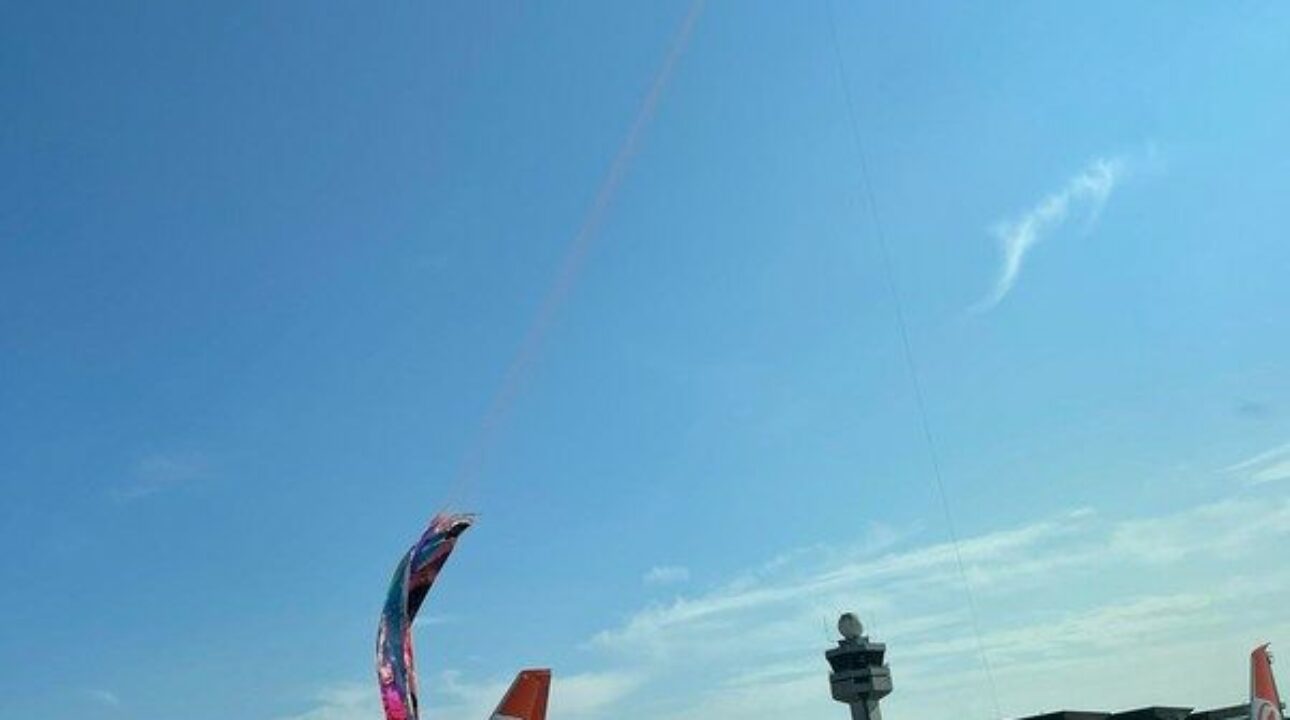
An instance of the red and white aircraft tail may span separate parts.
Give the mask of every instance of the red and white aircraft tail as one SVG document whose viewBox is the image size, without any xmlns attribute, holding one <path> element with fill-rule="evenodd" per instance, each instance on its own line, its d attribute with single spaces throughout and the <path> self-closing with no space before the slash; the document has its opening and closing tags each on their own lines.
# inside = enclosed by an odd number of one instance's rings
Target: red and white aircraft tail
<svg viewBox="0 0 1290 720">
<path fill-rule="evenodd" d="M 490 720 L 545 720 L 551 676 L 550 669 L 527 669 L 520 672 L 492 716 Z"/>
<path fill-rule="evenodd" d="M 1272 660 L 1267 643 L 1255 649 L 1251 655 L 1250 720 L 1284 720 L 1281 709 L 1281 704 L 1271 667 Z"/>
</svg>

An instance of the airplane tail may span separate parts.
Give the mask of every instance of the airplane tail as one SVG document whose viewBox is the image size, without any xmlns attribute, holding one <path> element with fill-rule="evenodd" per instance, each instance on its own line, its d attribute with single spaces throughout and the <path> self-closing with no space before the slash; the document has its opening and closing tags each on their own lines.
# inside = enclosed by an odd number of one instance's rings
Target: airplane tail
<svg viewBox="0 0 1290 720">
<path fill-rule="evenodd" d="M 1281 709 L 1281 704 L 1271 667 L 1272 660 L 1266 644 L 1255 649 L 1251 655 L 1251 692 L 1250 701 L 1251 713 L 1250 720 L 1284 720 Z"/>
<path fill-rule="evenodd" d="M 493 714 L 490 720 L 545 720 L 551 675 L 550 669 L 527 669 L 520 672 Z"/>
</svg>

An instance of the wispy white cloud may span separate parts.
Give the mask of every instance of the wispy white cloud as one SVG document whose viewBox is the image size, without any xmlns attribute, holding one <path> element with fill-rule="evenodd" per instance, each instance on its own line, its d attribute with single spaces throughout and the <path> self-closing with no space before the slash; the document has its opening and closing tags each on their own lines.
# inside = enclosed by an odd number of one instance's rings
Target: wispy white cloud
<svg viewBox="0 0 1290 720">
<path fill-rule="evenodd" d="M 551 717 L 583 718 L 613 716 L 607 711 L 642 685 L 645 677 L 635 672 L 603 672 L 576 674 L 554 681 L 551 689 L 550 710 Z"/>
<path fill-rule="evenodd" d="M 457 623 L 458 619 L 456 616 L 444 614 L 432 613 L 423 613 L 417 616 L 415 628 L 427 628 L 438 627 Z"/>
<path fill-rule="evenodd" d="M 1290 502 L 1233 498 L 1191 509 L 1166 517 L 1128 521 L 1120 524 L 1111 533 L 1108 549 L 1117 555 L 1153 563 L 1170 563 L 1200 556 L 1223 559 L 1236 560 L 1264 539 L 1290 535 Z"/>
<path fill-rule="evenodd" d="M 676 565 L 653 566 L 641 579 L 644 584 L 653 586 L 666 585 L 672 585 L 687 582 L 690 578 L 690 572 L 687 567 Z"/>
<path fill-rule="evenodd" d="M 88 689 L 82 691 L 84 695 L 98 704 L 107 707 L 113 708 L 120 707 L 122 703 L 118 695 L 109 690 L 98 688 Z"/>
<path fill-rule="evenodd" d="M 754 625 L 745 635 L 766 635 L 778 628 L 777 620 L 785 607 L 809 606 L 814 614 L 817 603 L 823 602 L 827 615 L 838 609 L 828 604 L 834 597 L 859 594 L 875 605 L 888 605 L 892 596 L 905 591 L 918 592 L 957 587 L 959 580 L 955 547 L 945 542 L 899 553 L 878 554 L 867 544 L 855 549 L 838 550 L 819 547 L 807 554 L 794 554 L 792 563 L 778 560 L 753 578 L 740 578 L 719 589 L 698 596 L 678 598 L 670 603 L 651 606 L 635 614 L 623 626 L 599 632 L 590 643 L 604 649 L 623 648 L 633 653 L 650 652 L 669 657 L 675 647 L 684 648 L 683 654 L 689 654 L 689 643 L 696 638 L 719 635 L 735 627 Z M 967 539 L 959 544 L 958 553 L 984 583 L 1002 583 L 1006 577 L 1031 576 L 1068 564 L 1086 555 L 1043 551 L 1074 533 L 1094 516 L 1082 510 L 1014 529 Z M 790 616 L 787 620 L 796 626 L 800 619 Z M 758 616 L 756 623 L 744 621 Z"/>
<path fill-rule="evenodd" d="M 1240 476 L 1250 484 L 1261 484 L 1284 480 L 1290 480 L 1290 443 L 1286 443 L 1255 455 L 1225 468 L 1224 472 Z"/>
<path fill-rule="evenodd" d="M 207 462 L 202 456 L 192 453 L 154 453 L 138 460 L 131 469 L 128 481 L 116 488 L 113 494 L 118 500 L 136 500 L 151 496 L 168 489 L 188 483 L 205 475 L 207 471 Z"/>
<path fill-rule="evenodd" d="M 282 717 L 277 720 L 383 720 L 384 715 L 373 683 L 346 682 L 335 684 L 321 689 L 312 697 L 313 707 L 299 714 Z"/>
<path fill-rule="evenodd" d="M 1171 697 L 1146 697 L 1142 687 L 1121 686 L 1094 663 L 1117 665 L 1121 674 L 1135 673 L 1133 657 L 1143 648 L 1220 643 L 1233 659 L 1231 691 L 1239 697 L 1242 634 L 1231 629 L 1231 622 L 1263 623 L 1276 619 L 1279 605 L 1262 600 L 1290 592 L 1290 575 L 1259 572 L 1256 558 L 1285 548 L 1290 537 L 1290 499 L 1232 498 L 1160 516 L 1112 521 L 1085 509 L 964 540 L 958 547 L 983 611 L 981 640 L 999 677 L 1009 679 L 1001 688 L 1001 702 L 1016 715 L 1042 711 L 1050 701 L 1029 687 L 1059 692 L 1040 675 L 1057 665 L 1102 677 L 1109 705 L 1171 701 Z M 597 633 L 587 647 L 604 652 L 611 662 L 642 663 L 650 677 L 646 686 L 684 684 L 700 676 L 712 691 L 693 691 L 685 702 L 641 710 L 619 708 L 618 717 L 709 718 L 819 716 L 834 710 L 822 688 L 821 652 L 829 641 L 823 622 L 845 609 L 857 609 L 876 638 L 887 641 L 902 691 L 892 699 L 936 697 L 974 717 L 994 714 L 983 702 L 977 639 L 964 601 L 953 545 L 939 543 L 895 552 L 817 547 L 755 571 L 756 583 L 743 578 L 710 591 L 643 608 L 618 625 Z M 1208 581 L 1188 583 L 1183 577 L 1203 566 L 1211 569 Z M 1250 577 L 1258 578 L 1258 591 L 1227 592 L 1224 586 L 1252 588 Z M 1116 592 L 1107 594 L 1094 589 L 1113 581 Z M 1208 679 L 1216 703 L 1227 702 Z"/>
<path fill-rule="evenodd" d="M 1251 475 L 1250 480 L 1253 484 L 1258 484 L 1290 479 L 1290 457 L 1285 457 L 1277 462 L 1259 470 Z"/>
<path fill-rule="evenodd" d="M 996 306 L 1011 290 L 1017 281 L 1025 259 L 1031 248 L 1067 221 L 1073 213 L 1081 213 L 1089 223 L 1095 222 L 1106 202 L 1124 175 L 1126 162 L 1122 157 L 1095 158 L 1081 171 L 1069 179 L 1061 189 L 1043 198 L 1039 203 L 1016 218 L 998 223 L 992 230 L 1001 245 L 1002 261 L 998 276 L 990 293 L 975 306 L 976 311 L 986 311 Z"/>
</svg>

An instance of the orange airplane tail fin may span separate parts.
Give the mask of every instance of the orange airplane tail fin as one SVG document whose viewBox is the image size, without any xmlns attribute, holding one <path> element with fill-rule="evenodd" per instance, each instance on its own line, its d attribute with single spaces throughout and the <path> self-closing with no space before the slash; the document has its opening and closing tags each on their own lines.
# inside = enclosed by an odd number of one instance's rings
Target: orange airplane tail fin
<svg viewBox="0 0 1290 720">
<path fill-rule="evenodd" d="M 1251 655 L 1251 689 L 1250 693 L 1251 713 L 1251 720 L 1284 720 L 1279 696 L 1271 667 L 1272 660 L 1267 643 L 1255 649 Z"/>
<path fill-rule="evenodd" d="M 491 720 L 545 720 L 551 676 L 550 669 L 526 669 L 519 672 L 510 688 L 492 715 Z"/>
</svg>

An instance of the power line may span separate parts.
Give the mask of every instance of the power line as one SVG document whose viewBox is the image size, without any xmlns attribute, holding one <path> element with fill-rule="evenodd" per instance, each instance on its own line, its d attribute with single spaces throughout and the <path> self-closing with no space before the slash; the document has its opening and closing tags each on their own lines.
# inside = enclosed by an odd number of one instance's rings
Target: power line
<svg viewBox="0 0 1290 720">
<path fill-rule="evenodd" d="M 841 49 L 833 0 L 826 0 L 831 39 L 840 83 L 842 84 L 850 130 L 858 159 L 860 187 L 873 223 L 883 271 L 898 327 L 903 356 L 912 388 L 936 492 L 944 515 L 946 527 L 953 548 L 958 571 L 967 602 L 978 654 L 987 679 L 995 717 L 1002 718 L 994 675 L 982 636 L 977 605 L 962 555 L 959 538 L 944 483 L 940 458 L 928 415 L 926 399 L 908 330 L 902 299 L 894 276 L 892 259 L 883 222 L 871 183 L 866 152 L 852 95 L 852 86 Z"/>
</svg>

